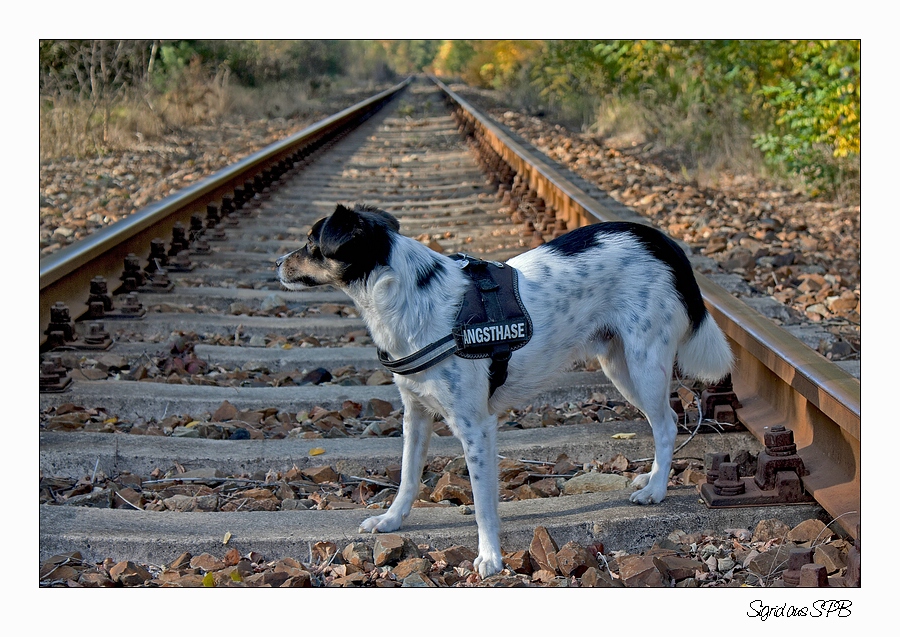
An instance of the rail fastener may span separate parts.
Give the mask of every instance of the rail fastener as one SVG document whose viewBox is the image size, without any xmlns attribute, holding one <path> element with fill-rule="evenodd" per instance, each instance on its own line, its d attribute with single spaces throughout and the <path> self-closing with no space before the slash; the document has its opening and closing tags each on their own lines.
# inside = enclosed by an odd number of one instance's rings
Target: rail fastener
<svg viewBox="0 0 900 637">
<path fill-rule="evenodd" d="M 728 453 L 714 454 L 707 475 L 707 482 L 700 487 L 700 494 L 708 508 L 730 508 L 734 507 L 809 504 L 815 504 L 814 499 L 804 488 L 800 478 L 809 474 L 793 442 L 793 433 L 782 426 L 777 426 L 765 435 L 766 448 L 758 455 L 756 476 L 739 476 L 739 465 L 731 462 Z"/>
</svg>

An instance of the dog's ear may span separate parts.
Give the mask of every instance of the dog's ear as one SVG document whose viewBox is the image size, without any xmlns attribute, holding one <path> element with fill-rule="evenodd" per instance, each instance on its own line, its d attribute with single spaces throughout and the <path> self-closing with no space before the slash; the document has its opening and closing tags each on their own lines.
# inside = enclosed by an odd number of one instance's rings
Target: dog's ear
<svg viewBox="0 0 900 637">
<path fill-rule="evenodd" d="M 400 222 L 392 215 L 369 204 L 358 203 L 354 207 L 354 211 L 368 219 L 384 225 L 395 232 L 399 232 L 400 228 Z"/>
<path fill-rule="evenodd" d="M 364 233 L 364 223 L 357 212 L 339 204 L 332 215 L 324 220 L 319 237 L 319 246 L 324 256 L 328 258 L 334 258 L 341 246 Z"/>
<path fill-rule="evenodd" d="M 379 210 L 375 211 L 378 216 L 386 222 L 386 223 L 393 231 L 398 232 L 400 231 L 400 223 L 398 219 L 389 213 L 384 211 Z"/>
</svg>

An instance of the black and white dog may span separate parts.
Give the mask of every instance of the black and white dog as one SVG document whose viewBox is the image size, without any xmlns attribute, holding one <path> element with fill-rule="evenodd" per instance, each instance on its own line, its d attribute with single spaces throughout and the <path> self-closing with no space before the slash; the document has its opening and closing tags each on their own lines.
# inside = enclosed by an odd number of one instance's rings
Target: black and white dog
<svg viewBox="0 0 900 637">
<path fill-rule="evenodd" d="M 497 416 L 538 392 L 555 373 L 576 361 L 597 355 L 603 371 L 627 399 L 646 416 L 654 432 L 655 456 L 651 472 L 636 477 L 630 501 L 640 504 L 659 503 L 665 498 L 676 433 L 676 417 L 668 402 L 674 360 L 684 375 L 712 383 L 728 374 L 733 359 L 723 333 L 706 310 L 685 252 L 662 233 L 643 225 L 616 221 L 583 227 L 509 260 L 517 273 L 519 294 L 529 314 L 534 333 L 528 343 L 510 355 L 507 381 L 489 393 L 489 359 L 469 359 L 451 355 L 423 371 L 394 377 L 404 405 L 401 483 L 394 501 L 385 514 L 364 520 L 360 531 L 397 531 L 417 497 L 435 413 L 441 415 L 462 444 L 472 484 L 479 541 L 476 568 L 484 578 L 503 569 L 499 538 Z M 400 234 L 398 220 L 389 214 L 363 204 L 351 209 L 338 204 L 334 213 L 312 225 L 307 245 L 277 260 L 278 276 L 288 290 L 331 283 L 344 290 L 359 307 L 377 347 L 395 360 L 410 356 L 450 334 L 465 292 L 473 284 L 460 263 Z"/>
</svg>

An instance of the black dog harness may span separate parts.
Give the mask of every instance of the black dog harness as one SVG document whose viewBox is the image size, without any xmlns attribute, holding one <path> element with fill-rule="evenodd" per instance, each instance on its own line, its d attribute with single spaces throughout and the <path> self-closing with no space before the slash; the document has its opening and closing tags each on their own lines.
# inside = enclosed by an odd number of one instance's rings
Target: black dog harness
<svg viewBox="0 0 900 637">
<path fill-rule="evenodd" d="M 378 350 L 379 361 L 389 370 L 402 375 L 409 375 L 430 368 L 453 354 L 467 359 L 492 358 L 489 370 L 490 395 L 505 382 L 511 353 L 527 344 L 532 335 L 531 319 L 519 296 L 517 271 L 507 264 L 481 260 L 462 253 L 450 257 L 461 262 L 460 266 L 471 280 L 457 315 L 451 334 L 404 358 L 391 360 L 386 352 Z"/>
</svg>

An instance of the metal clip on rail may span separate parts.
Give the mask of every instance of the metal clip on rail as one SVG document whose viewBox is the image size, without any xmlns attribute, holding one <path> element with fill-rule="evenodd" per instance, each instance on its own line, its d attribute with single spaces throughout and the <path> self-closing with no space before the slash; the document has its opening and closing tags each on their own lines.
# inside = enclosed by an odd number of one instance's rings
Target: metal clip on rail
<svg viewBox="0 0 900 637">
<path fill-rule="evenodd" d="M 730 462 L 728 454 L 715 454 L 707 474 L 707 482 L 700 487 L 701 496 L 709 508 L 721 508 L 791 504 L 811 504 L 816 502 L 804 489 L 800 478 L 809 473 L 797 452 L 792 431 L 781 426 L 773 428 L 764 435 L 766 449 L 759 454 L 756 475 L 751 477 L 740 477 L 738 464 Z"/>
</svg>

